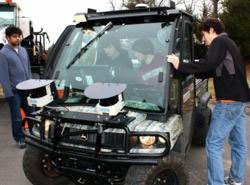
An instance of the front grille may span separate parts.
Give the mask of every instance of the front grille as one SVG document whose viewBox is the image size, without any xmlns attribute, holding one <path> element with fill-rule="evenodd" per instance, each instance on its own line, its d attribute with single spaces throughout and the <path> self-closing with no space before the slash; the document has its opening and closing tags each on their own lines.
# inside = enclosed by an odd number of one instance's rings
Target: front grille
<svg viewBox="0 0 250 185">
<path fill-rule="evenodd" d="M 65 123 L 60 125 L 61 127 L 61 136 L 63 136 L 60 142 L 62 145 L 86 149 L 90 150 L 94 150 L 96 146 L 97 138 L 97 131 L 95 126 L 82 125 L 78 124 Z M 110 128 L 103 131 L 101 138 L 101 152 L 122 152 L 125 150 L 126 144 L 126 135 L 123 129 L 110 129 Z"/>
</svg>

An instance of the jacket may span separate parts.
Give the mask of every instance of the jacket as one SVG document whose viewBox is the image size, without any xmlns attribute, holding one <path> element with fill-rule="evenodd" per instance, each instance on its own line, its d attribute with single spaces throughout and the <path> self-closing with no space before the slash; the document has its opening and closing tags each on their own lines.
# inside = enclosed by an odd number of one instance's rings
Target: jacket
<svg viewBox="0 0 250 185">
<path fill-rule="evenodd" d="M 224 33 L 222 33 L 215 38 L 212 42 L 208 50 L 207 55 L 205 59 L 201 59 L 197 62 L 185 63 L 181 62 L 179 66 L 179 71 L 186 73 L 194 73 L 199 77 L 204 78 L 213 77 L 216 99 L 219 100 L 231 100 L 244 102 L 248 102 L 250 99 L 250 93 L 248 85 L 246 78 L 246 72 L 245 65 L 242 60 L 240 52 L 238 48 L 234 42 Z"/>
<path fill-rule="evenodd" d="M 0 81 L 3 87 L 5 97 L 9 97 L 13 96 L 13 90 L 17 89 L 16 88 L 16 85 L 21 82 L 27 80 L 31 78 L 31 73 L 30 64 L 27 52 L 24 48 L 19 46 L 18 49 L 18 53 L 8 44 L 7 43 L 0 51 Z"/>
</svg>

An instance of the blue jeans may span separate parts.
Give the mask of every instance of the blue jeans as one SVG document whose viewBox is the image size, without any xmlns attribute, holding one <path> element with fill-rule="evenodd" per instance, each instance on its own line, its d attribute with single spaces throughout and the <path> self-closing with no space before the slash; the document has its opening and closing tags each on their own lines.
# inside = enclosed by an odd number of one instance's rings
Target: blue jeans
<svg viewBox="0 0 250 185">
<path fill-rule="evenodd" d="M 231 146 L 231 160 L 232 162 L 229 176 L 230 176 L 237 182 L 243 182 L 246 168 L 247 160 L 247 153 L 246 130 L 246 125 L 245 104 L 240 102 L 226 103 L 222 103 L 220 102 L 215 105 L 213 112 L 210 126 L 206 140 L 206 146 L 208 170 L 208 185 L 224 185 L 224 178 L 223 155 L 223 146 L 226 139 L 229 135 L 229 143 Z"/>
<path fill-rule="evenodd" d="M 6 98 L 7 101 L 9 105 L 11 117 L 12 129 L 12 134 L 15 141 L 23 141 L 24 139 L 24 135 L 22 127 L 22 119 L 20 111 L 20 108 L 24 108 L 23 109 L 27 116 L 28 115 L 34 110 L 32 108 L 28 106 L 27 99 L 28 93 L 24 91 L 19 91 L 13 90 L 14 96 Z"/>
</svg>

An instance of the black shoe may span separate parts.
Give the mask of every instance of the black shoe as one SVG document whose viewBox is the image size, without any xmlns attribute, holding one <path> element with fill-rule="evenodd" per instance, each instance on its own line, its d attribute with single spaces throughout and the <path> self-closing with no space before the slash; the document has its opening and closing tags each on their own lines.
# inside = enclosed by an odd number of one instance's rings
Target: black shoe
<svg viewBox="0 0 250 185">
<path fill-rule="evenodd" d="M 20 149 L 24 149 L 26 146 L 25 142 L 22 140 L 21 140 L 17 142 L 17 144 Z"/>
</svg>

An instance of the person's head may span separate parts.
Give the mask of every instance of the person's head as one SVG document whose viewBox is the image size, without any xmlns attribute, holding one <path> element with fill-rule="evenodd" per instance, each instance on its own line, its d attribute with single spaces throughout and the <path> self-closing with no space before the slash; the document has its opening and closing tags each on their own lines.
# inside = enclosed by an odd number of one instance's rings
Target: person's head
<svg viewBox="0 0 250 185">
<path fill-rule="evenodd" d="M 139 39 L 135 41 L 132 47 L 132 48 L 134 52 L 135 57 L 140 61 L 145 61 L 148 55 L 149 56 L 154 54 L 154 49 L 153 45 L 150 40 L 146 39 Z"/>
<path fill-rule="evenodd" d="M 116 54 L 118 51 L 116 47 L 111 43 L 110 43 L 103 48 L 103 49 L 106 55 L 111 58 L 116 55 Z"/>
<path fill-rule="evenodd" d="M 109 35 L 105 35 L 100 42 L 101 42 L 101 47 L 102 47 L 104 52 L 108 57 L 113 58 L 117 56 L 118 54 L 119 56 L 120 44 L 118 38 L 114 36 Z"/>
<path fill-rule="evenodd" d="M 16 47 L 20 44 L 22 33 L 21 29 L 15 26 L 10 26 L 6 28 L 5 32 L 6 38 L 8 42 L 11 46 Z"/>
<path fill-rule="evenodd" d="M 214 38 L 215 38 L 224 31 L 224 24 L 219 19 L 215 18 L 209 18 L 202 22 L 200 29 L 202 33 L 203 37 L 202 38 L 206 45 L 210 45 Z"/>
</svg>

